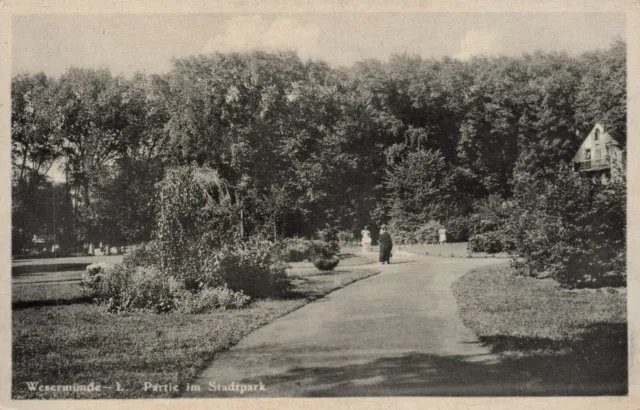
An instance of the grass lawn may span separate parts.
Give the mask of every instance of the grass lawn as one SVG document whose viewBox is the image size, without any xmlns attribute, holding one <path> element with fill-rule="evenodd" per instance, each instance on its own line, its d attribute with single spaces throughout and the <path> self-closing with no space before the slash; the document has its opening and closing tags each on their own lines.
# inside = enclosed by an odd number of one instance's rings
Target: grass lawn
<svg viewBox="0 0 640 410">
<path fill-rule="evenodd" d="M 102 255 L 100 256 L 88 256 L 70 257 L 56 258 L 34 259 L 17 259 L 12 261 L 12 266 L 16 267 L 17 266 L 46 265 L 77 264 L 82 264 L 86 265 L 99 262 L 114 263 L 118 263 L 122 261 L 123 255 Z"/>
<path fill-rule="evenodd" d="M 104 262 L 110 264 L 120 263 L 125 255 L 104 255 L 102 256 L 87 256 L 75 257 L 55 258 L 12 260 L 12 272 L 13 276 L 31 273 L 53 272 L 60 271 L 83 270 L 89 265 L 95 263 Z"/>
<path fill-rule="evenodd" d="M 79 282 L 81 279 L 83 273 L 86 272 L 86 268 L 79 270 L 75 270 L 51 272 L 37 272 L 15 276 L 12 279 L 12 283 L 17 285 L 24 284 L 36 284 L 43 283 L 51 284 L 55 282 L 68 282 L 72 281 Z"/>
<path fill-rule="evenodd" d="M 469 254 L 467 250 L 467 242 L 460 242 L 458 243 L 433 244 L 413 245 L 394 245 L 394 249 L 401 250 L 419 255 L 425 255 L 439 257 L 469 258 Z M 504 258 L 509 256 L 505 253 L 499 253 L 494 255 L 483 253 L 473 253 L 470 257 L 479 258 L 495 257 Z"/>
<path fill-rule="evenodd" d="M 355 266 L 375 264 L 376 262 L 375 258 L 366 257 L 361 255 L 359 250 L 356 252 L 345 252 L 340 254 L 340 260 L 339 264 L 335 269 L 339 269 L 343 267 L 351 266 Z"/>
<path fill-rule="evenodd" d="M 627 375 L 627 353 L 626 290 L 608 288 L 597 290 L 566 290 L 550 279 L 534 279 L 512 275 L 508 264 L 474 270 L 453 283 L 453 291 L 457 299 L 460 314 L 466 325 L 475 331 L 481 341 L 506 360 L 510 360 L 550 383 L 570 380 L 575 383 L 615 384 L 614 393 L 621 394 L 626 391 Z"/>
<path fill-rule="evenodd" d="M 28 283 L 13 284 L 12 289 L 12 302 L 15 307 L 38 305 L 45 305 L 68 304 L 77 301 L 84 301 L 87 296 L 83 291 L 78 281 L 71 282 L 41 283 L 30 284 Z"/>
<path fill-rule="evenodd" d="M 338 266 L 334 271 L 323 273 L 293 263 L 289 273 L 295 286 L 287 298 L 255 301 L 246 308 L 195 315 L 177 314 L 154 315 L 144 314 L 113 315 L 104 312 L 97 306 L 90 304 L 13 309 L 13 372 L 12 395 L 14 399 L 53 398 L 136 398 L 149 397 L 141 389 L 145 381 L 161 384 L 183 384 L 193 379 L 214 357 L 216 353 L 228 349 L 250 332 L 336 289 L 353 282 L 377 274 L 377 270 L 351 268 Z M 114 389 L 102 389 L 101 393 L 71 392 L 30 392 L 27 387 L 27 381 L 36 381 L 44 384 L 63 385 L 94 382 Z M 74 290 L 61 290 L 78 284 L 56 284 L 61 288 L 49 290 L 18 290 L 19 298 L 31 298 L 39 292 L 46 298 L 68 292 L 73 295 Z M 121 392 L 114 391 L 116 381 L 126 390 Z M 170 397 L 172 393 L 165 393 L 165 397 Z M 161 397 L 154 393 L 153 398 Z"/>
<path fill-rule="evenodd" d="M 444 257 L 448 258 L 452 257 L 457 258 L 467 258 L 470 256 L 467 250 L 467 242 L 460 242 L 458 243 L 446 243 L 441 245 L 437 244 L 416 244 L 412 245 L 396 244 L 393 245 L 393 249 L 397 251 L 401 250 L 410 253 L 423 256 Z M 471 254 L 471 258 L 507 258 L 509 254 L 503 253 L 499 253 L 494 255 L 483 253 L 475 253 Z M 348 252 L 357 256 L 361 251 L 361 247 L 355 247 L 351 246 L 342 249 L 343 252 Z M 377 254 L 379 249 L 377 245 L 371 248 L 371 251 Z"/>
<path fill-rule="evenodd" d="M 54 282 L 61 282 L 73 280 L 79 281 L 83 272 L 85 272 L 87 266 L 94 263 L 103 262 L 110 264 L 118 263 L 122 261 L 124 255 L 113 255 L 111 256 L 93 256 L 58 258 L 38 259 L 16 260 L 12 261 L 12 282 L 15 284 Z"/>
</svg>

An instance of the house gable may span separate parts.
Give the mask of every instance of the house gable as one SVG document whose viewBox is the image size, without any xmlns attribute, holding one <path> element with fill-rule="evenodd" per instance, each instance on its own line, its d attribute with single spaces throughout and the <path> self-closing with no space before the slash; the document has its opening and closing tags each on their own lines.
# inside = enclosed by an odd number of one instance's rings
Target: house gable
<svg viewBox="0 0 640 410">
<path fill-rule="evenodd" d="M 620 144 L 607 132 L 606 132 L 602 124 L 597 123 L 584 140 L 573 159 L 573 162 L 581 162 L 602 159 L 606 158 L 608 156 L 616 157 L 620 150 Z"/>
<path fill-rule="evenodd" d="M 583 141 L 573 159 L 574 167 L 576 171 L 585 172 L 592 176 L 599 176 L 605 179 L 616 176 L 622 164 L 622 150 L 618 142 L 606 131 L 601 123 L 596 123 L 592 130 Z"/>
</svg>

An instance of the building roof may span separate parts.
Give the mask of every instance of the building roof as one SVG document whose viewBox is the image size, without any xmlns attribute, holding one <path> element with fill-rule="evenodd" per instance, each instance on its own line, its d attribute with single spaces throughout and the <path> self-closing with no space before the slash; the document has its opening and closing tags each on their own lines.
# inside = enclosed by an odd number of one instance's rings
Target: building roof
<svg viewBox="0 0 640 410">
<path fill-rule="evenodd" d="M 604 126 L 600 123 L 596 123 L 589 133 L 585 137 L 582 142 L 580 147 L 577 151 L 573 159 L 574 162 L 580 162 L 584 161 L 581 155 L 583 149 L 591 147 L 587 147 L 590 137 L 595 131 L 597 129 L 601 130 L 601 140 L 605 145 L 612 145 L 617 147 L 621 146 L 616 139 L 611 136 L 611 134 L 605 130 Z"/>
</svg>

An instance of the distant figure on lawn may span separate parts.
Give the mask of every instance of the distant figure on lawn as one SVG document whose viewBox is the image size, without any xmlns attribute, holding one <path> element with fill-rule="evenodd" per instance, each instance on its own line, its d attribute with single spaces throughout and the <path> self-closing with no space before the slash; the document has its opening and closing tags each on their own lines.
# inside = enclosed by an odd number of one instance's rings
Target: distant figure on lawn
<svg viewBox="0 0 640 410">
<path fill-rule="evenodd" d="M 446 243 L 446 230 L 445 228 L 441 228 L 438 232 L 439 236 L 439 244 L 442 244 Z"/>
<path fill-rule="evenodd" d="M 362 243 L 361 241 L 362 247 L 362 252 L 365 253 L 370 251 L 370 249 L 372 241 L 368 227 L 369 226 L 365 226 L 363 230 L 361 231 L 362 239 Z"/>
<path fill-rule="evenodd" d="M 385 225 L 382 225 L 380 232 L 380 236 L 378 241 L 379 243 L 379 260 L 381 264 L 390 264 L 391 252 L 393 245 L 391 237 L 387 231 Z"/>
</svg>

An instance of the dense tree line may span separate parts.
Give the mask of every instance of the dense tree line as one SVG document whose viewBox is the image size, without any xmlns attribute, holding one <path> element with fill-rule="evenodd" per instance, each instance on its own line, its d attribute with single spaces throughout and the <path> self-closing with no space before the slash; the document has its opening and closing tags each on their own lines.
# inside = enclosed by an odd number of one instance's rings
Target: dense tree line
<svg viewBox="0 0 640 410">
<path fill-rule="evenodd" d="M 149 240 L 156 223 L 160 184 L 168 169 L 187 166 L 213 170 L 226 188 L 228 200 L 216 202 L 229 217 L 231 234 L 246 237 L 258 233 L 269 238 L 310 234 L 327 225 L 357 232 L 366 224 L 391 223 L 399 232 L 415 229 L 431 220 L 446 225 L 459 240 L 468 236 L 468 218 L 482 201 L 491 196 L 506 200 L 514 196 L 514 169 L 540 176 L 555 170 L 572 158 L 584 137 L 599 120 L 621 144 L 626 145 L 626 44 L 617 40 L 610 48 L 579 55 L 538 52 L 520 57 L 480 57 L 464 62 L 448 58 L 437 60 L 405 55 L 392 56 L 388 61 L 366 60 L 349 67 L 334 68 L 320 61 L 303 61 L 294 53 L 209 54 L 175 60 L 171 72 L 161 75 L 113 76 L 109 71 L 73 68 L 57 78 L 25 73 L 12 78 L 13 253 L 29 247 L 32 235 L 53 236 L 69 250 L 89 241 L 128 244 Z M 56 185 L 44 177 L 48 169 L 62 164 L 66 182 Z M 54 226 L 51 211 L 55 208 L 57 221 Z"/>
</svg>

